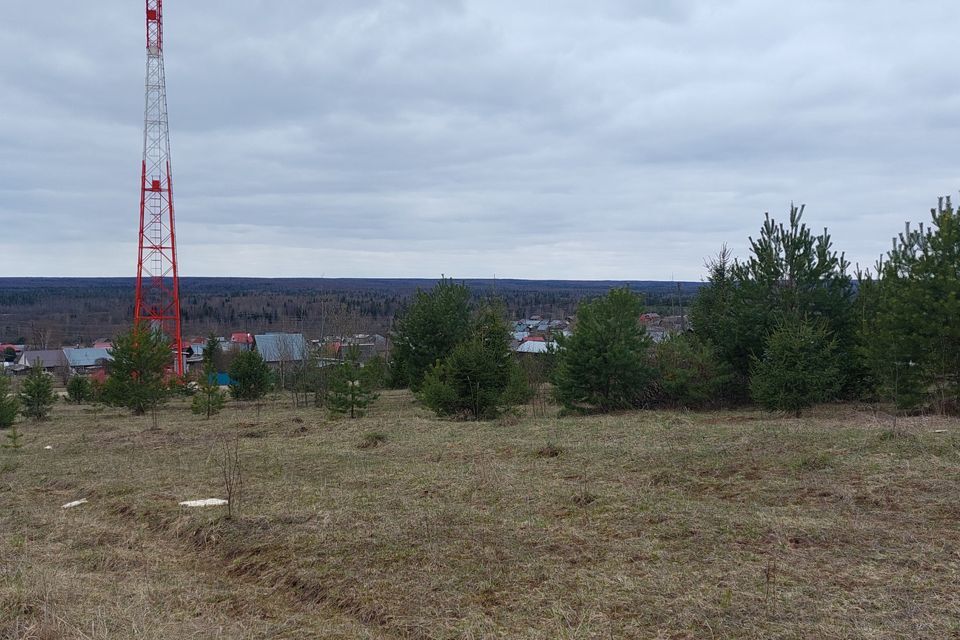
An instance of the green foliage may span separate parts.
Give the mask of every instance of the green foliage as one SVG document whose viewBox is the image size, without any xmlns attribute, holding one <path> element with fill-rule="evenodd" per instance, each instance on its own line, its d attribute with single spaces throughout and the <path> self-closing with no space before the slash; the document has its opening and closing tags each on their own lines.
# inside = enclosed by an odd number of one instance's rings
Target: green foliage
<svg viewBox="0 0 960 640">
<path fill-rule="evenodd" d="M 12 347 L 6 347 L 3 352 L 3 362 L 14 362 L 16 358 L 16 350 Z"/>
<path fill-rule="evenodd" d="M 656 370 L 657 400 L 664 405 L 692 409 L 714 408 L 722 405 L 725 399 L 736 394 L 731 388 L 735 379 L 728 365 L 720 360 L 712 348 L 697 337 L 689 334 L 677 334 L 654 346 L 653 351 L 653 360 Z"/>
<path fill-rule="evenodd" d="M 791 206 L 788 225 L 779 224 L 767 214 L 758 239 L 750 238 L 751 256 L 744 262 L 730 260 L 729 252 L 724 248 L 717 260 L 710 264 L 709 282 L 699 293 L 691 312 L 694 330 L 732 370 L 742 384 L 749 378 L 753 360 L 761 358 L 770 335 L 785 318 L 811 317 L 821 319 L 842 357 L 844 386 L 849 389 L 858 376 L 854 363 L 855 338 L 854 287 L 847 270 L 849 266 L 843 255 L 833 250 L 829 234 L 814 235 L 802 222 L 803 207 Z"/>
<path fill-rule="evenodd" d="M 103 387 L 102 400 L 108 405 L 127 408 L 139 416 L 157 408 L 167 400 L 170 392 L 166 373 L 172 362 L 172 356 L 168 339 L 158 330 L 151 330 L 147 324 L 141 323 L 133 328 L 130 332 L 118 335 L 110 352 L 114 359 L 107 364 L 108 378 Z"/>
<path fill-rule="evenodd" d="M 936 209 L 931 209 L 932 221 L 931 227 L 911 230 L 909 226 L 897 237 L 895 246 L 877 266 L 877 280 L 861 280 L 862 318 L 859 344 L 861 353 L 881 396 L 896 401 L 901 408 L 916 409 L 928 406 L 941 413 L 960 412 L 960 261 L 960 214 L 953 207 L 949 198 L 941 198 Z"/>
<path fill-rule="evenodd" d="M 244 351 L 237 356 L 230 365 L 229 374 L 231 379 L 230 392 L 233 398 L 239 400 L 259 400 L 270 390 L 272 379 L 270 368 L 259 353 L 255 351 Z"/>
<path fill-rule="evenodd" d="M 646 358 L 650 340 L 639 320 L 642 309 L 640 297 L 625 288 L 612 290 L 604 297 L 581 303 L 578 309 L 576 329 L 571 337 L 558 336 L 559 353 L 553 376 L 557 398 L 567 410 L 586 410 L 607 411 L 637 407 L 643 402 L 654 373 Z"/>
<path fill-rule="evenodd" d="M 197 415 L 203 415 L 208 419 L 222 410 L 227 398 L 217 383 L 217 375 L 214 364 L 214 357 L 206 358 L 207 353 L 205 349 L 204 356 L 204 368 L 197 386 L 197 392 L 193 397 L 191 405 L 192 412 Z"/>
<path fill-rule="evenodd" d="M 509 348 L 509 335 L 500 305 L 490 304 L 482 309 L 472 324 L 469 338 L 454 347 L 451 353 L 428 372 L 420 393 L 421 401 L 440 415 L 456 415 L 469 416 L 475 419 L 489 419 L 497 416 L 506 408 L 525 400 L 529 395 L 525 377 Z"/>
<path fill-rule="evenodd" d="M 206 373 L 209 369 L 215 373 L 219 372 L 223 359 L 223 351 L 222 346 L 218 338 L 214 334 L 210 334 L 205 344 L 202 359 L 203 369 Z"/>
<path fill-rule="evenodd" d="M 378 355 L 369 359 L 363 366 L 363 373 L 371 389 L 376 390 L 382 389 L 386 386 L 390 376 L 387 363 L 383 357 Z"/>
<path fill-rule="evenodd" d="M 783 320 L 770 336 L 762 357 L 754 359 L 749 387 L 754 398 L 764 408 L 789 412 L 799 417 L 803 409 L 834 397 L 842 380 L 842 375 L 836 340 L 823 322 L 801 318 Z"/>
<path fill-rule="evenodd" d="M 10 381 L 7 377 L 0 375 L 0 428 L 6 428 L 12 426 L 19 411 L 19 400 L 17 396 L 12 393 Z"/>
<path fill-rule="evenodd" d="M 466 340 L 470 332 L 470 293 L 466 285 L 454 283 L 451 279 L 442 278 L 429 292 L 418 290 L 411 305 L 397 318 L 394 329 L 391 372 L 393 384 L 399 386 L 405 385 L 415 391 L 419 391 L 429 370 L 438 362 L 446 358 L 458 344 Z"/>
<path fill-rule="evenodd" d="M 20 393 L 21 414 L 27 417 L 39 421 L 47 418 L 55 402 L 52 378 L 44 371 L 42 362 L 38 360 L 34 364 L 24 381 Z"/>
<path fill-rule="evenodd" d="M 6 435 L 6 442 L 0 444 L 0 448 L 13 450 L 15 451 L 22 448 L 22 435 L 14 425 Z"/>
<path fill-rule="evenodd" d="M 335 366 L 331 376 L 327 401 L 327 405 L 334 414 L 349 414 L 351 418 L 362 416 L 366 407 L 370 405 L 377 397 L 370 376 L 359 364 L 359 352 L 355 347 L 348 350 L 347 359 L 343 362 Z"/>
<path fill-rule="evenodd" d="M 92 385 L 89 378 L 75 374 L 69 381 L 66 387 L 69 401 L 78 404 L 91 401 L 94 393 Z"/>
</svg>

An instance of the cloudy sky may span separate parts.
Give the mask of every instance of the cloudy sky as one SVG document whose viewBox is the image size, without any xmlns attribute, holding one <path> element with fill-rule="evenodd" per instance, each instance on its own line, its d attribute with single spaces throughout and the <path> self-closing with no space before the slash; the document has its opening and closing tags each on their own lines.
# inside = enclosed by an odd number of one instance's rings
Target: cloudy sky
<svg viewBox="0 0 960 640">
<path fill-rule="evenodd" d="M 806 221 L 815 228 L 829 226 L 836 244 L 853 261 L 872 263 L 906 219 L 925 220 L 937 196 L 959 190 L 960 89 L 954 52 L 960 4 L 949 0 L 914 2 L 640 0 L 546 1 L 235 0 L 228 2 L 165 1 L 165 49 L 181 270 L 183 275 L 457 277 L 701 279 L 704 260 L 725 243 L 742 256 L 765 211 L 785 216 L 791 201 L 807 204 Z M 144 64 L 143 3 L 135 0 L 4 2 L 0 38 L 0 275 L 134 275 L 138 218 Z"/>
</svg>

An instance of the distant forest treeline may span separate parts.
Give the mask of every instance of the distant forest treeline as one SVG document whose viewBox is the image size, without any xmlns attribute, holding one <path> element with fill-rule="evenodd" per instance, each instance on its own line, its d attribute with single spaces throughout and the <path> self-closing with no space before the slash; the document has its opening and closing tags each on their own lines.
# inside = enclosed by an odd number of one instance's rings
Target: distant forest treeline
<svg viewBox="0 0 960 640">
<path fill-rule="evenodd" d="M 181 302 L 184 337 L 212 333 L 286 331 L 302 332 L 310 337 L 356 333 L 388 331 L 394 316 L 418 288 L 428 289 L 437 282 L 433 279 L 270 279 L 194 277 L 181 279 Z M 24 342 L 37 347 L 52 347 L 110 337 L 128 328 L 133 316 L 134 278 L 0 278 L 0 342 Z M 494 295 L 503 301 L 511 317 L 562 317 L 573 315 L 580 300 L 605 294 L 612 287 L 626 286 L 643 295 L 648 309 L 665 314 L 678 314 L 689 306 L 701 282 L 517 280 L 465 279 L 475 299 Z"/>
</svg>

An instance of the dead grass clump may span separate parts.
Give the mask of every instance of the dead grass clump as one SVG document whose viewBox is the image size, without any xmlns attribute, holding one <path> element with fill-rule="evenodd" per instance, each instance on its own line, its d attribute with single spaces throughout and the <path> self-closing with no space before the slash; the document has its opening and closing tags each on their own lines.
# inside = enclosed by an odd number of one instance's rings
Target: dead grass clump
<svg viewBox="0 0 960 640">
<path fill-rule="evenodd" d="M 576 505 L 582 507 L 589 505 L 595 502 L 599 499 L 598 495 L 590 491 L 585 487 L 583 487 L 571 497 L 571 502 Z"/>
<path fill-rule="evenodd" d="M 820 471 L 834 466 L 835 456 L 828 452 L 819 452 L 807 453 L 805 452 L 795 457 L 789 462 L 789 466 L 794 470 L 799 472 L 810 471 Z"/>
<path fill-rule="evenodd" d="M 535 455 L 539 458 L 554 458 L 558 457 L 563 453 L 563 449 L 559 446 L 549 441 L 543 446 L 536 450 Z"/>
<path fill-rule="evenodd" d="M 360 449 L 369 449 L 376 448 L 387 441 L 387 436 L 381 432 L 369 432 L 364 434 L 356 446 Z"/>
</svg>

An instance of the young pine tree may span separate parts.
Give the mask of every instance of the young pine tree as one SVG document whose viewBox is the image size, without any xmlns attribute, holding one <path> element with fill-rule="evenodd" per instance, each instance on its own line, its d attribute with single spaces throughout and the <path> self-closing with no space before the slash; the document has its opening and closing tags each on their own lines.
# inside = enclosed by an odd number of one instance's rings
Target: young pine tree
<svg viewBox="0 0 960 640">
<path fill-rule="evenodd" d="M 38 360 L 31 369 L 24 381 L 20 394 L 21 413 L 26 417 L 39 421 L 48 417 L 55 401 L 53 390 L 52 378 L 44 371 L 42 362 Z"/>
<path fill-rule="evenodd" d="M 169 398 L 170 390 L 167 380 L 167 371 L 172 363 L 173 357 L 168 339 L 159 330 L 151 330 L 146 323 L 140 323 L 129 332 L 120 335 L 115 339 L 111 352 L 113 359 L 107 365 L 108 376 L 101 395 L 104 402 L 112 406 L 128 408 L 136 415 L 143 415 L 158 408 Z"/>
<path fill-rule="evenodd" d="M 193 396 L 191 408 L 192 412 L 197 415 L 204 415 L 208 419 L 222 410 L 226 401 L 226 396 L 219 386 L 212 358 L 205 363 L 198 385 L 197 393 Z"/>
<path fill-rule="evenodd" d="M 91 401 L 93 398 L 93 388 L 89 378 L 82 376 L 76 375 L 71 377 L 66 387 L 69 401 L 78 404 Z"/>
<path fill-rule="evenodd" d="M 335 366 L 330 379 L 327 401 L 327 405 L 334 414 L 349 414 L 350 418 L 361 417 L 366 409 L 378 396 L 374 391 L 370 373 L 366 375 L 359 362 L 359 351 L 355 348 L 350 348 L 345 361 Z"/>
<path fill-rule="evenodd" d="M 762 357 L 769 337 L 783 319 L 803 317 L 820 318 L 842 357 L 844 387 L 850 389 L 859 374 L 854 365 L 856 317 L 854 313 L 855 291 L 844 254 L 835 252 L 827 230 L 817 236 L 802 221 L 804 207 L 791 206 L 788 222 L 779 223 L 767 214 L 757 239 L 750 237 L 751 255 L 744 261 L 731 260 L 726 249 L 710 267 L 709 283 L 699 292 L 692 309 L 693 328 L 697 334 L 714 349 L 720 359 L 729 365 L 744 389 L 755 360 Z"/>
<path fill-rule="evenodd" d="M 640 297 L 625 288 L 612 290 L 604 297 L 581 303 L 578 309 L 576 326 L 572 337 L 558 337 L 559 353 L 553 377 L 558 400 L 569 410 L 590 410 L 602 412 L 639 407 L 655 374 L 646 356 L 651 342 L 639 320 L 642 309 Z"/>
<path fill-rule="evenodd" d="M 789 412 L 799 418 L 803 409 L 834 397 L 842 380 L 842 375 L 836 340 L 822 321 L 812 321 L 805 318 L 790 318 L 780 322 L 769 338 L 762 357 L 754 359 L 750 381 L 750 388 L 753 398 L 762 406 L 768 409 Z"/>
<path fill-rule="evenodd" d="M 270 368 L 259 353 L 255 351 L 246 351 L 239 354 L 232 362 L 229 371 L 230 381 L 230 393 L 233 398 L 239 400 L 259 400 L 268 392 L 271 386 L 272 378 Z"/>
<path fill-rule="evenodd" d="M 894 400 L 901 408 L 913 409 L 929 407 L 940 413 L 960 413 L 960 269 L 960 212 L 955 210 L 949 198 L 941 198 L 936 209 L 931 210 L 932 221 L 930 227 L 908 228 L 896 238 L 894 247 L 877 266 L 877 279 L 862 281 L 863 319 L 859 343 L 862 355 L 877 385 L 880 396 Z"/>
<path fill-rule="evenodd" d="M 475 419 L 494 418 L 511 405 L 524 401 L 528 397 L 526 380 L 509 348 L 509 336 L 501 305 L 492 304 L 483 308 L 472 324 L 470 337 L 455 347 L 451 353 L 428 372 L 421 389 L 420 399 L 430 408 L 440 415 L 465 415 Z"/>
<path fill-rule="evenodd" d="M 13 425 L 19 410 L 19 398 L 12 393 L 10 381 L 7 377 L 0 375 L 0 428 L 7 428 Z"/>
<path fill-rule="evenodd" d="M 393 333 L 393 344 L 391 369 L 394 386 L 407 386 L 415 391 L 419 390 L 427 373 L 435 363 L 447 357 L 457 345 L 466 340 L 470 331 L 470 290 L 463 284 L 457 284 L 451 279 L 442 278 L 429 292 L 418 290 L 410 306 L 397 317 Z"/>
</svg>

